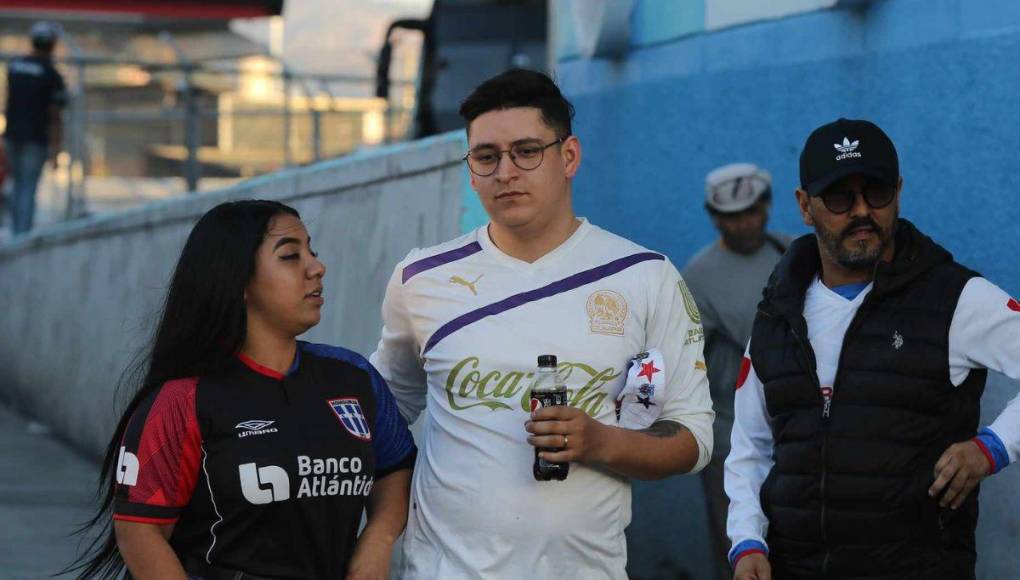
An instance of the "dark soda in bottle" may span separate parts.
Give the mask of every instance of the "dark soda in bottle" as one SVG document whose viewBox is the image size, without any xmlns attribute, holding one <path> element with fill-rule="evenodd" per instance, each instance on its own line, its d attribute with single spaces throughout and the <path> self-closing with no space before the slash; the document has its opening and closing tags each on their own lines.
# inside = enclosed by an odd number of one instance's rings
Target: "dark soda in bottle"
<svg viewBox="0 0 1020 580">
<path fill-rule="evenodd" d="M 532 413 L 547 406 L 564 405 L 568 403 L 566 385 L 557 380 L 557 357 L 553 355 L 539 355 L 538 360 L 537 380 L 532 388 L 530 405 Z M 539 451 L 556 452 L 562 449 L 536 447 L 533 468 L 533 474 L 536 480 L 543 481 L 557 480 L 561 481 L 566 479 L 569 471 L 569 463 L 556 463 L 548 461 L 539 457 Z"/>
</svg>

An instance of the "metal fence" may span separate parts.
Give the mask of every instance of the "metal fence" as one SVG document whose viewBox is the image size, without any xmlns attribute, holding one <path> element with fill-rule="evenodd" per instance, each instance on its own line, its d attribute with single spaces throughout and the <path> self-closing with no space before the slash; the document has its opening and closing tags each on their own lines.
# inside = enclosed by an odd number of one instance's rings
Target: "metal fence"
<svg viewBox="0 0 1020 580">
<path fill-rule="evenodd" d="M 65 130 L 59 180 L 64 190 L 63 219 L 71 219 L 87 213 L 86 180 L 96 180 L 99 188 L 104 179 L 120 176 L 136 182 L 171 177 L 181 191 L 195 192 L 207 181 L 219 186 L 223 178 L 239 178 L 346 154 L 363 147 L 404 139 L 408 132 L 414 103 L 413 83 L 396 81 L 387 100 L 373 98 L 376 79 L 368 77 L 298 73 L 268 54 L 189 60 L 171 35 L 159 35 L 176 57 L 171 63 L 124 58 L 99 57 L 83 54 L 71 38 L 64 38 L 69 55 L 55 60 L 67 83 L 69 100 L 63 116 Z M 3 64 L 20 55 L 0 52 Z"/>
</svg>

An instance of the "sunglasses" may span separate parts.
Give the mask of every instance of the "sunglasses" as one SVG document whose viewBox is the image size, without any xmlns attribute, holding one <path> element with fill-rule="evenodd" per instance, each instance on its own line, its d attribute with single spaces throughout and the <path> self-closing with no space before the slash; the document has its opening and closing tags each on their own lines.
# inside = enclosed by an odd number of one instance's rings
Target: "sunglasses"
<svg viewBox="0 0 1020 580">
<path fill-rule="evenodd" d="M 854 206 L 858 193 L 862 196 L 866 204 L 873 209 L 880 209 L 889 205 L 896 197 L 896 187 L 882 183 L 868 182 L 860 191 L 845 185 L 837 185 L 829 188 L 819 194 L 822 202 L 829 211 L 836 214 L 842 214 L 848 212 Z"/>
</svg>

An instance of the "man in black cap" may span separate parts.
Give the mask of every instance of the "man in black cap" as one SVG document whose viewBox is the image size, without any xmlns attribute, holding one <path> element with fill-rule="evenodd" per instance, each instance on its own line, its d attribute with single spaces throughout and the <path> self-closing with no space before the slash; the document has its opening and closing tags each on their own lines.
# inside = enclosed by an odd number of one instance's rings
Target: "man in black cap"
<svg viewBox="0 0 1020 580">
<path fill-rule="evenodd" d="M 62 130 L 60 109 L 66 102 L 65 87 L 62 77 L 53 66 L 52 57 L 58 36 L 57 26 L 49 22 L 36 22 L 30 32 L 32 51 L 29 55 L 13 59 L 8 65 L 6 111 L 6 127 L 3 139 L 13 184 L 12 196 L 10 203 L 13 233 L 17 235 L 31 230 L 34 220 L 36 187 L 47 159 L 55 160 L 62 138 Z"/>
<path fill-rule="evenodd" d="M 959 580 L 975 578 L 978 482 L 1020 457 L 1020 397 L 989 426 L 979 430 L 980 400 L 988 368 L 1020 379 L 1020 302 L 957 262 L 946 251 L 897 214 L 902 184 L 896 150 L 886 133 L 869 121 L 840 119 L 815 130 L 806 141 L 800 160 L 801 187 L 795 192 L 804 223 L 815 228 L 815 234 L 796 239 L 771 276 L 758 309 L 735 398 L 735 422 L 724 482 L 731 501 L 727 528 L 733 544 L 730 553 L 737 580 L 812 579 L 818 578 Z"/>
</svg>

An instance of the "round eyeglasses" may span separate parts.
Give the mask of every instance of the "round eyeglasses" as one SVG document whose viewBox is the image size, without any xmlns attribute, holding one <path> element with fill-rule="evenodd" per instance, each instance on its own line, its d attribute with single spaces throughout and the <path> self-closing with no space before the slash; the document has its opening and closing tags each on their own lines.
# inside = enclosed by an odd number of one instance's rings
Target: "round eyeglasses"
<svg viewBox="0 0 1020 580">
<path fill-rule="evenodd" d="M 894 200 L 897 188 L 883 183 L 867 182 L 860 191 L 844 185 L 830 188 L 819 194 L 822 202 L 829 211 L 836 214 L 848 213 L 855 203 L 858 193 L 862 196 L 867 205 L 873 209 L 880 209 L 886 207 Z"/>
<path fill-rule="evenodd" d="M 471 172 L 480 177 L 492 176 L 497 170 L 504 153 L 508 153 L 513 164 L 521 170 L 530 171 L 539 167 L 543 161 L 545 149 L 564 142 L 567 137 L 561 137 L 547 144 L 537 140 L 527 140 L 516 142 L 507 150 L 501 150 L 491 146 L 480 146 L 469 151 L 462 159 L 466 161 Z"/>
</svg>

